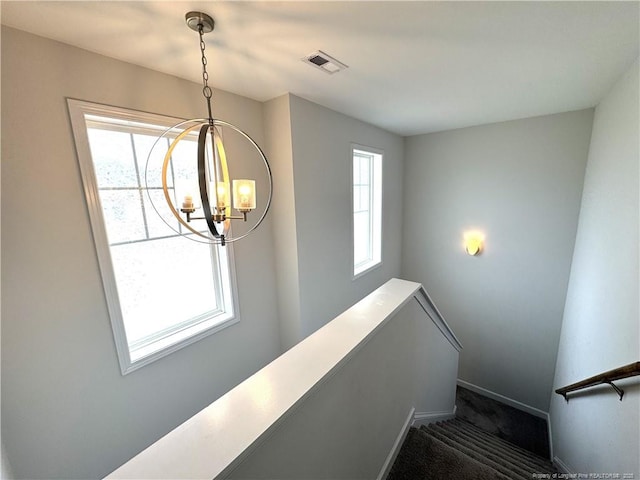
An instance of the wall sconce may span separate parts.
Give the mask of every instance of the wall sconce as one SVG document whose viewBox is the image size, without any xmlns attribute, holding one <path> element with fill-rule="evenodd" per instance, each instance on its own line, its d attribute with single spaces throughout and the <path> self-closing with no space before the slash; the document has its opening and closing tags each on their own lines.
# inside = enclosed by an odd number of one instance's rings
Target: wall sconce
<svg viewBox="0 0 640 480">
<path fill-rule="evenodd" d="M 484 236 L 481 232 L 475 231 L 469 231 L 464 233 L 464 242 L 465 250 L 469 255 L 473 256 L 477 256 L 482 252 L 484 245 Z"/>
</svg>

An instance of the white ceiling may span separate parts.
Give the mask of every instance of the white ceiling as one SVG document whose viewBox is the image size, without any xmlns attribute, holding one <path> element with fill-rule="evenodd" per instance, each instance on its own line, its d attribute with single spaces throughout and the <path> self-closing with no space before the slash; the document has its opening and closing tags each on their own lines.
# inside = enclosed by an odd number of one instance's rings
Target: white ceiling
<svg viewBox="0 0 640 480">
<path fill-rule="evenodd" d="M 69 2 L 2 1 L 1 23 L 132 63 L 200 82 L 201 69 L 197 34 L 186 26 L 183 15 L 190 10 L 201 10 L 216 18 L 216 30 L 206 36 L 211 86 L 263 101 L 288 92 L 405 136 L 578 109 L 594 106 L 639 54 L 639 2 L 495 2 L 365 1 L 331 2 L 127 1 Z M 348 69 L 332 76 L 299 61 L 301 57 L 320 49 L 348 65 Z"/>
</svg>

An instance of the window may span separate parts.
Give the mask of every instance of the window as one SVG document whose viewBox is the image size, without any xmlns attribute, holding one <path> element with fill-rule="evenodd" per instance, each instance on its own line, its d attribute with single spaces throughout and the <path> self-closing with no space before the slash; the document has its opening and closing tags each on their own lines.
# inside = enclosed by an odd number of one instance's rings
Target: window
<svg viewBox="0 0 640 480">
<path fill-rule="evenodd" d="M 122 373 L 127 373 L 238 321 L 233 292 L 232 250 L 229 245 L 222 247 L 187 240 L 179 235 L 181 225 L 170 215 L 159 216 L 153 206 L 165 202 L 159 175 L 144 177 L 149 151 L 161 133 L 180 120 L 73 100 L 68 100 L 69 109 L 102 278 Z M 196 156 L 197 138 L 187 138 L 175 148 L 171 158 L 168 178 L 169 190 L 175 197 L 175 185 L 197 176 Z"/>
<path fill-rule="evenodd" d="M 353 194 L 353 272 L 354 279 L 381 264 L 381 229 L 382 207 L 382 152 L 373 150 L 366 147 L 352 146 L 353 172 L 352 182 Z"/>
</svg>

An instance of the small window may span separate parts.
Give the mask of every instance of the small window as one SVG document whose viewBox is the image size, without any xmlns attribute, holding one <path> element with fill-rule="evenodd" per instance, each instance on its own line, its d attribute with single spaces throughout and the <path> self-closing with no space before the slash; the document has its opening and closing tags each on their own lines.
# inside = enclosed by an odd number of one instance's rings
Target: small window
<svg viewBox="0 0 640 480">
<path fill-rule="evenodd" d="M 353 225 L 353 274 L 355 278 L 381 264 L 381 230 L 382 208 L 382 152 L 373 150 L 366 147 L 352 146 L 353 170 L 352 185 L 353 193 L 352 197 Z"/>
<path fill-rule="evenodd" d="M 167 128 L 178 123 L 176 119 L 68 99 L 69 108 L 100 269 L 122 373 L 125 374 L 238 321 L 234 299 L 234 285 L 230 244 L 224 247 L 191 241 L 176 233 L 181 227 L 175 219 L 158 217 L 150 198 L 156 203 L 164 201 L 162 186 L 147 183 L 145 176 L 147 158 L 152 145 Z M 184 139 L 173 152 L 168 177 L 169 190 L 175 196 L 175 185 L 197 175 L 196 166 L 197 137 Z"/>
</svg>

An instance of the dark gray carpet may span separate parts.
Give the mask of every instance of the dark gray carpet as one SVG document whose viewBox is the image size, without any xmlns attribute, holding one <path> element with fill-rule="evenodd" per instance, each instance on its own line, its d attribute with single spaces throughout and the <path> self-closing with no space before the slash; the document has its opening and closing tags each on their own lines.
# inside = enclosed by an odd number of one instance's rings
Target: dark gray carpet
<svg viewBox="0 0 640 480">
<path fill-rule="evenodd" d="M 549 446 L 547 424 L 545 420 L 473 392 L 467 389 L 457 386 L 456 401 L 457 408 L 456 417 L 466 421 L 485 431 L 545 458 L 549 458 Z"/>
<path fill-rule="evenodd" d="M 452 479 L 461 480 L 508 480 L 508 477 L 499 474 L 492 469 L 468 457 L 462 453 L 432 437 L 422 430 L 411 427 L 406 439 L 387 479 L 388 480 L 448 480 Z"/>
<path fill-rule="evenodd" d="M 489 480 L 532 479 L 534 474 L 553 474 L 555 470 L 550 462 L 527 451 L 485 432 L 469 423 L 462 420 L 455 419 L 417 428 L 411 427 L 406 439 L 390 472 L 387 480 L 443 480 L 447 479 L 474 480 Z"/>
</svg>

